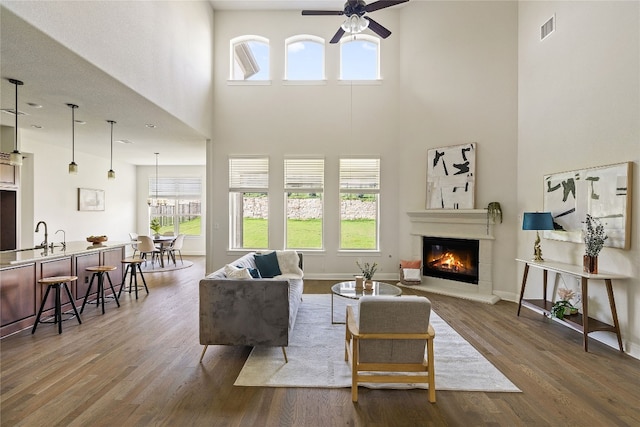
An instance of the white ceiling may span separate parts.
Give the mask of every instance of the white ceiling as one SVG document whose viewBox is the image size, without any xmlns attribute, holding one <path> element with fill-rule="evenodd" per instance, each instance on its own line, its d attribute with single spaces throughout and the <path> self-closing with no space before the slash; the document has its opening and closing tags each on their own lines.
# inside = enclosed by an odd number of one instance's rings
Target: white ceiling
<svg viewBox="0 0 640 427">
<path fill-rule="evenodd" d="M 106 120 L 115 120 L 114 131 L 114 140 L 128 139 L 132 144 L 114 144 L 114 160 L 139 165 L 155 165 L 155 152 L 160 152 L 159 163 L 163 165 L 205 165 L 205 137 L 173 116 L 3 8 L 0 17 L 0 74 L 2 78 L 0 85 L 0 109 L 15 109 L 15 86 L 6 79 L 13 78 L 25 82 L 18 89 L 19 110 L 27 114 L 19 116 L 20 141 L 30 139 L 71 149 L 71 109 L 65 104 L 72 103 L 80 106 L 75 111 L 75 118 L 87 123 L 75 125 L 75 146 L 77 151 L 104 157 L 110 156 L 110 128 Z M 15 118 L 12 114 L 0 113 L 0 124 L 14 128 Z M 26 103 L 33 103 L 43 106 L 39 108 L 31 107 Z M 147 128 L 145 124 L 155 124 L 157 128 Z M 33 125 L 42 126 L 38 130 Z"/>
</svg>

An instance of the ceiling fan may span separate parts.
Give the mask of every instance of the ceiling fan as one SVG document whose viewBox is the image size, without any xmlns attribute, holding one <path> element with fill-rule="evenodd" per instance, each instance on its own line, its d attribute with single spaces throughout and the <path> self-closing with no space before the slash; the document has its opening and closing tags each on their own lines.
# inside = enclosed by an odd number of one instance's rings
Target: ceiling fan
<svg viewBox="0 0 640 427">
<path fill-rule="evenodd" d="M 303 10 L 301 15 L 345 15 L 347 18 L 330 41 L 330 43 L 334 44 L 339 42 L 345 32 L 356 33 L 363 31 L 367 27 L 382 38 L 387 38 L 392 32 L 368 16 L 364 16 L 366 13 L 397 5 L 410 0 L 379 0 L 372 3 L 368 4 L 363 0 L 347 0 L 342 11 L 310 10 Z"/>
</svg>

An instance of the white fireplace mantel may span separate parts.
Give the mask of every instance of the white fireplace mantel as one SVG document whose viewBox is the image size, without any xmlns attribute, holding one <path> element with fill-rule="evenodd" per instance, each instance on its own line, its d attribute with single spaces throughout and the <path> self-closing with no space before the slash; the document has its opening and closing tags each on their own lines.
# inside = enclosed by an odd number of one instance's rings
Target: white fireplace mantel
<svg viewBox="0 0 640 427">
<path fill-rule="evenodd" d="M 430 210 L 406 212 L 411 221 L 412 249 L 413 257 L 422 258 L 422 236 L 441 237 L 479 240 L 479 281 L 477 285 L 463 283 L 451 280 L 429 277 L 423 277 L 422 285 L 412 286 L 425 291 L 493 304 L 501 299 L 492 293 L 493 240 L 493 222 L 487 223 L 487 209 L 467 209 L 463 210 L 441 209 Z"/>
</svg>

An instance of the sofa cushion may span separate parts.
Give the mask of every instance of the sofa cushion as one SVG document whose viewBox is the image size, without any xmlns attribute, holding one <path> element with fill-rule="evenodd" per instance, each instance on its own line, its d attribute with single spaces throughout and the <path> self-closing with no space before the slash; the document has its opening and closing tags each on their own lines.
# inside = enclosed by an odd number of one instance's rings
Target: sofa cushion
<svg viewBox="0 0 640 427">
<path fill-rule="evenodd" d="M 254 257 L 258 271 L 260 272 L 261 277 L 266 278 L 272 278 L 282 274 L 279 265 L 277 255 L 275 251 L 265 254 L 255 254 Z"/>
</svg>

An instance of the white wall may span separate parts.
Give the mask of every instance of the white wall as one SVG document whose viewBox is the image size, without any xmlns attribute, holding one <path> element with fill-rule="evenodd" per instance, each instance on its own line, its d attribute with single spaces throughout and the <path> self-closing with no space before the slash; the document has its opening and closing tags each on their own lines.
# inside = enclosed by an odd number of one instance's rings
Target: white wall
<svg viewBox="0 0 640 427">
<path fill-rule="evenodd" d="M 198 177 L 202 179 L 202 215 L 201 226 L 202 234 L 199 236 L 185 236 L 184 245 L 181 251 L 183 255 L 205 255 L 206 245 L 205 231 L 207 226 L 207 222 L 206 195 L 207 193 L 206 166 L 158 166 L 158 177 L 165 177 L 179 178 L 184 177 Z M 147 203 L 149 179 L 154 179 L 156 175 L 156 170 L 155 166 L 137 166 L 135 175 L 136 203 L 136 215 L 135 226 L 129 232 L 135 232 L 140 235 L 151 235 L 152 232 L 149 227 L 150 217 Z M 163 161 L 159 159 L 159 164 Z M 158 158 L 162 159 L 161 154 Z"/>
<path fill-rule="evenodd" d="M 207 1 L 98 1 L 87 2 L 75 1 L 3 1 L 3 5 L 40 30 L 113 77 L 205 135 L 211 135 L 212 99 L 211 74 L 213 57 L 211 34 L 213 10 Z"/>
<path fill-rule="evenodd" d="M 495 238 L 493 280 L 494 293 L 505 299 L 515 300 L 517 293 L 514 255 L 515 251 L 517 214 L 516 202 L 517 99 L 517 2 L 413 2 L 402 10 L 400 25 L 400 76 L 399 81 L 401 114 L 398 140 L 399 186 L 398 224 L 399 254 L 401 258 L 421 258 L 421 253 L 412 253 L 412 241 L 409 218 L 405 212 L 424 210 L 426 203 L 426 173 L 428 149 L 473 142 L 477 142 L 476 157 L 475 209 L 486 208 L 491 201 L 500 202 L 503 212 L 503 223 L 492 226 Z"/>
<path fill-rule="evenodd" d="M 518 214 L 542 209 L 543 175 L 551 173 L 630 161 L 634 163 L 631 250 L 604 248 L 599 257 L 599 269 L 630 275 L 630 280 L 614 281 L 614 291 L 625 350 L 640 358 L 640 249 L 640 228 L 639 223 L 640 199 L 638 195 L 640 167 L 640 2 L 538 2 L 520 2 L 519 12 L 519 117 L 517 171 L 518 191 Z M 542 245 L 545 258 L 571 263 L 580 264 L 584 248 L 582 244 L 543 240 Z M 589 288 L 589 315 L 612 324 L 604 285 L 595 281 Z M 517 253 L 522 257 L 530 257 L 532 250 L 532 235 L 519 231 Z M 540 26 L 555 13 L 557 30 L 543 41 L 539 40 Z M 594 337 L 618 348 L 612 333 L 593 333 Z M 579 289 L 575 279 L 563 277 L 562 286 Z M 540 283 L 540 273 L 535 271 L 529 274 L 529 283 Z M 527 293 L 531 294 L 537 289 L 529 284 Z"/>
</svg>

